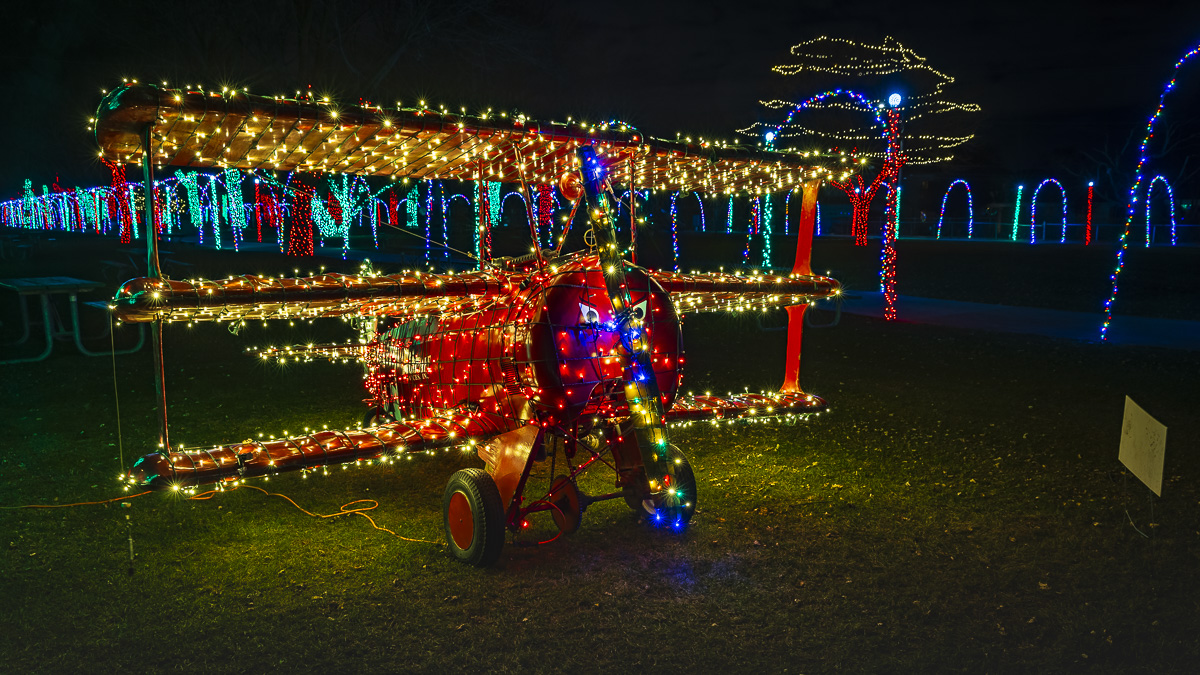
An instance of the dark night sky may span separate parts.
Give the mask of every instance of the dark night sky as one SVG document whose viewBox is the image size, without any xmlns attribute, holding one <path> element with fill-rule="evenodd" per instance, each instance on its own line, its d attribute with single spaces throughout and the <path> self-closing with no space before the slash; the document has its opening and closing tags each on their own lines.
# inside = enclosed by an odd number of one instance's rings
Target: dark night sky
<svg viewBox="0 0 1200 675">
<path fill-rule="evenodd" d="M 493 2 L 483 15 L 467 15 L 403 35 L 404 12 L 427 5 L 444 14 L 460 3 L 283 1 L 184 3 L 62 1 L 27 4 L 8 12 L 8 38 L 3 46 L 8 160 L 0 171 L 0 198 L 16 197 L 25 177 L 39 186 L 60 175 L 64 185 L 104 183 L 108 176 L 94 160 L 95 148 L 84 127 L 104 88 L 127 76 L 178 83 L 233 84 L 261 94 L 290 93 L 307 84 L 344 100 L 413 101 L 522 110 L 537 118 L 622 118 L 652 135 L 672 137 L 677 130 L 726 138 L 764 113 L 757 100 L 776 96 L 800 99 L 810 94 L 769 69 L 791 61 L 789 46 L 822 35 L 876 42 L 890 34 L 958 81 L 946 92 L 951 100 L 980 103 L 976 139 L 961 149 L 955 164 L 939 169 L 944 176 L 992 176 L 997 183 L 1037 180 L 1058 171 L 1087 171 L 1081 154 L 1143 127 L 1176 60 L 1200 41 L 1200 2 L 1114 3 L 1013 1 L 972 6 L 961 2 L 720 2 Z M 1178 116 L 1200 101 L 1200 57 L 1180 77 Z M 366 84 L 386 55 L 401 43 L 410 45 L 378 84 Z M 316 12 L 307 43 L 297 39 L 299 16 L 307 6 Z M 345 38 L 340 43 L 328 36 L 339 30 Z"/>
</svg>

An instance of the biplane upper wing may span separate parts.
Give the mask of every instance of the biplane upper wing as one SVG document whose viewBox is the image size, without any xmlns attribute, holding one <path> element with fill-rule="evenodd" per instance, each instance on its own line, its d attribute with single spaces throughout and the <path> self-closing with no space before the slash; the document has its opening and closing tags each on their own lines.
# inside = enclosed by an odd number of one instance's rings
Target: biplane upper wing
<svg viewBox="0 0 1200 675">
<path fill-rule="evenodd" d="M 625 123 L 539 122 L 518 114 L 484 112 L 471 114 L 417 107 L 406 108 L 253 95 L 236 90 L 175 89 L 146 84 L 127 84 L 107 94 L 97 110 L 93 131 L 104 159 L 131 164 L 141 161 L 146 132 L 154 164 L 219 169 L 347 173 L 390 178 L 549 183 L 578 168 L 576 150 L 583 145 L 593 146 L 613 181 L 635 188 L 722 194 L 788 190 L 813 179 L 845 179 L 853 170 L 837 152 L 783 152 L 697 139 L 672 140 L 649 137 Z"/>
<path fill-rule="evenodd" d="M 171 321 L 235 321 L 249 319 L 301 319 L 367 314 L 382 316 L 428 315 L 468 309 L 485 298 L 497 296 L 511 289 L 512 280 L 500 270 L 456 274 L 409 273 L 390 275 L 323 274 L 318 276 L 286 278 L 245 275 L 219 280 L 170 280 L 154 278 L 138 278 L 125 283 L 118 291 L 114 300 L 114 312 L 118 319 L 128 322 Z"/>
</svg>

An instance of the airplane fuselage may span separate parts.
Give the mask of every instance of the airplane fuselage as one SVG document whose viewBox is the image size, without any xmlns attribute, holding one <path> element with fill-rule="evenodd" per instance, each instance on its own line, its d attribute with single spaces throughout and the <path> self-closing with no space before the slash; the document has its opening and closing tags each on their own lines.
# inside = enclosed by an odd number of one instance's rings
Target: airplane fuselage
<svg viewBox="0 0 1200 675">
<path fill-rule="evenodd" d="M 579 256 L 518 272 L 511 277 L 500 295 L 480 299 L 475 308 L 446 315 L 387 319 L 366 351 L 367 385 L 378 406 L 397 419 L 419 418 L 465 406 L 520 419 L 534 419 L 546 426 L 565 425 L 584 415 L 609 417 L 627 413 L 622 384 L 628 361 L 596 256 Z M 681 378 L 684 358 L 679 318 L 668 294 L 639 268 L 627 271 L 633 321 L 640 324 L 666 409 L 674 401 Z"/>
</svg>

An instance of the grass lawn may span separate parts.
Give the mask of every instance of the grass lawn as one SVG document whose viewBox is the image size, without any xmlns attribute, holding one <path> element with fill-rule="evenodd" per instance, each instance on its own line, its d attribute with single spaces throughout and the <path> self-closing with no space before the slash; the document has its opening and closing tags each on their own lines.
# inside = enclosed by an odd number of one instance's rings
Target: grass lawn
<svg viewBox="0 0 1200 675">
<path fill-rule="evenodd" d="M 620 499 L 592 505 L 579 532 L 541 547 L 507 545 L 496 568 L 479 570 L 454 562 L 439 544 L 399 540 L 355 516 L 313 519 L 280 498 L 241 488 L 200 502 L 160 493 L 105 505 L 0 511 L 0 662 L 6 672 L 368 672 L 375 671 L 670 672 L 1193 672 L 1199 656 L 1197 570 L 1200 566 L 1199 353 L 1069 343 L 1030 336 L 987 334 L 845 316 L 838 327 L 805 335 L 804 386 L 832 400 L 832 412 L 804 425 L 695 426 L 672 434 L 697 471 L 700 507 L 690 528 L 679 536 L 641 524 Z M 122 447 L 118 442 L 112 363 L 62 348 L 47 362 L 2 367 L 0 505 L 72 503 L 115 497 L 120 463 L 147 451 L 156 429 L 149 353 L 117 357 Z M 346 326 L 253 327 L 234 337 L 218 326 L 170 329 L 166 353 L 173 440 L 198 445 L 360 419 L 362 390 L 357 369 L 320 363 L 281 369 L 242 355 L 244 346 L 306 340 Z M 480 460 L 450 452 L 389 468 L 333 469 L 329 478 L 282 477 L 252 483 L 323 515 L 359 498 L 378 500 L 374 521 L 407 538 L 441 540 L 441 493 L 451 473 Z M 689 367 L 685 391 L 777 388 L 785 336 L 739 317 L 697 316 L 684 325 Z M 1128 394 L 1170 428 L 1162 498 L 1154 497 L 1116 461 L 1124 396 Z M 590 493 L 609 490 L 610 477 L 597 470 L 584 485 Z M 554 535 L 547 518 L 526 539 Z"/>
</svg>

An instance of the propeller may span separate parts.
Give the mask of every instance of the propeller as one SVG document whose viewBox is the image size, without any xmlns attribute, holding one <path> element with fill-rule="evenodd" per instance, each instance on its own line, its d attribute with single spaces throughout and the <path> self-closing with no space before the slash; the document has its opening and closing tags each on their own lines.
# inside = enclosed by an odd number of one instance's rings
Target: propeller
<svg viewBox="0 0 1200 675">
<path fill-rule="evenodd" d="M 606 169 L 591 146 L 582 146 L 578 150 L 591 227 L 624 358 L 624 395 L 630 410 L 632 428 L 642 459 L 648 481 L 655 519 L 679 528 L 686 525 L 694 508 L 694 494 L 686 494 L 695 487 L 680 485 L 676 475 L 686 466 L 678 449 L 669 443 L 662 394 L 652 367 L 649 342 L 645 334 L 642 314 L 637 312 L 629 292 L 628 273 L 637 267 L 625 260 L 618 242 L 615 226 L 617 207 Z"/>
</svg>

